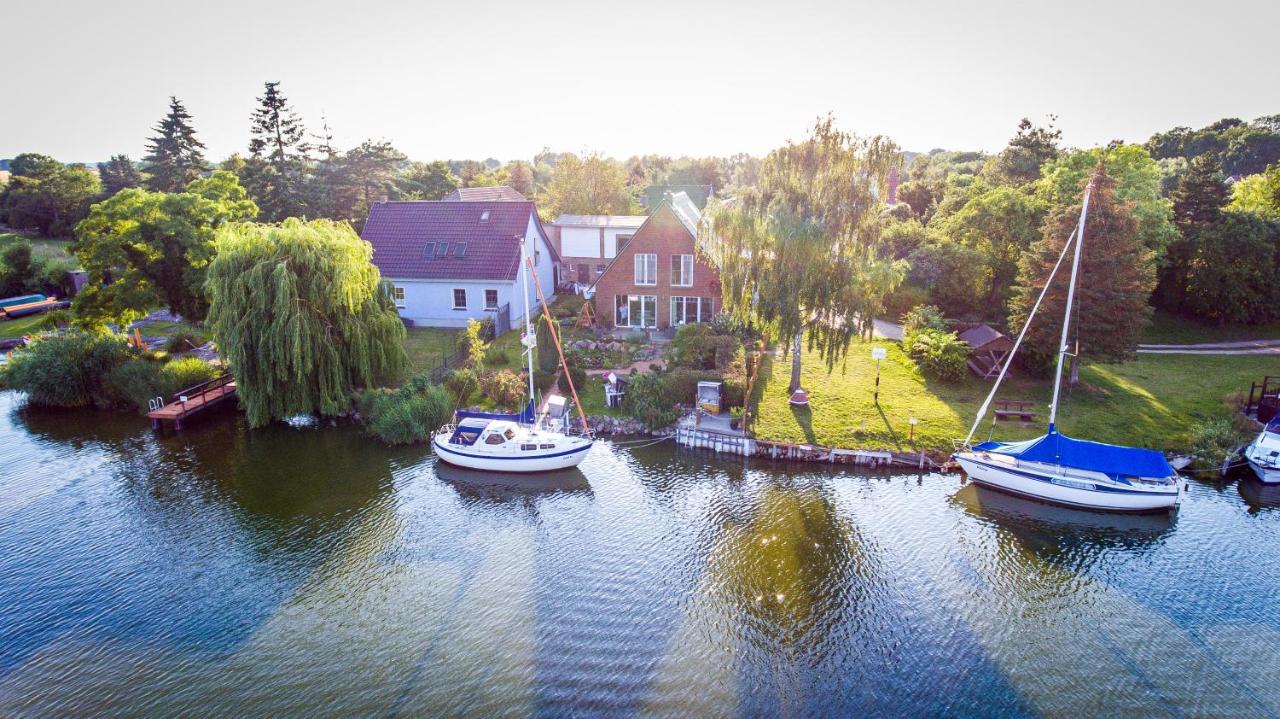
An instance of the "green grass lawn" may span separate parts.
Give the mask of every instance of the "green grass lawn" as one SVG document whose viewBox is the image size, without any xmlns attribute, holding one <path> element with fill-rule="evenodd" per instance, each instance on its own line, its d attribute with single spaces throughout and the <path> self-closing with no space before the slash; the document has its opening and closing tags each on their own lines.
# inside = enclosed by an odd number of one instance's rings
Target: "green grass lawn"
<svg viewBox="0 0 1280 719">
<path fill-rule="evenodd" d="M 45 316 L 44 312 L 33 315 L 12 319 L 0 320 L 0 339 L 10 339 L 37 332 Z"/>
<path fill-rule="evenodd" d="M 1141 342 L 1148 344 L 1189 344 L 1211 342 L 1224 342 L 1257 339 L 1280 339 L 1280 322 L 1260 325 L 1215 325 L 1157 310 L 1154 315 L 1151 327 L 1144 333 Z"/>
<path fill-rule="evenodd" d="M 0 232 L 0 252 L 9 245 L 24 240 L 29 241 L 32 245 L 34 255 L 38 257 L 76 261 L 69 249 L 71 242 L 67 240 L 40 238 L 12 232 Z"/>
<path fill-rule="evenodd" d="M 810 408 L 798 410 L 789 405 L 786 391 L 790 376 L 790 359 L 766 359 L 756 390 L 759 404 L 753 430 L 762 439 L 857 448 L 950 449 L 952 439 L 964 437 L 991 384 L 970 376 L 951 384 L 925 378 L 894 342 L 854 342 L 843 370 L 838 364 L 830 375 L 816 354 L 803 354 L 802 384 L 810 392 Z M 1276 358 L 1265 356 L 1200 357 L 1180 355 L 1140 355 L 1139 359 L 1119 365 L 1088 364 L 1081 371 L 1082 384 L 1064 399 L 1058 422 L 1064 432 L 1082 438 L 1170 450 L 1185 450 L 1197 422 L 1229 415 L 1226 399 L 1229 394 L 1248 391 L 1250 382 L 1280 370 Z M 998 398 L 1035 401 L 1038 421 L 1033 427 L 1003 421 L 995 427 L 995 439 L 1027 438 L 1042 433 L 1052 384 L 1016 375 L 1005 380 Z M 881 363 L 880 405 L 872 402 L 876 369 L 869 350 L 876 345 L 886 347 L 889 358 Z M 975 436 L 985 440 L 992 429 L 989 415 Z M 914 441 L 910 440 L 909 417 L 918 419 Z"/>
<path fill-rule="evenodd" d="M 408 376 L 437 367 L 445 357 L 451 356 L 455 349 L 457 330 L 434 328 L 411 328 L 406 331 L 404 345 L 408 359 Z"/>
</svg>

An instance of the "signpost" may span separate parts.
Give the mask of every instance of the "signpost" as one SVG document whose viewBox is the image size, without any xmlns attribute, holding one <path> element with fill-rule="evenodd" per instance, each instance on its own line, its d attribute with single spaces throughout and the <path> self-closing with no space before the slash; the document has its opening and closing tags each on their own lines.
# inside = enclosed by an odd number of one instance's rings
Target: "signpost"
<svg viewBox="0 0 1280 719">
<path fill-rule="evenodd" d="M 874 396 L 874 403 L 878 406 L 878 397 L 880 381 L 880 361 L 887 357 L 887 351 L 884 347 L 872 347 L 872 356 L 876 361 L 876 365 L 877 371 L 876 376 Z"/>
</svg>

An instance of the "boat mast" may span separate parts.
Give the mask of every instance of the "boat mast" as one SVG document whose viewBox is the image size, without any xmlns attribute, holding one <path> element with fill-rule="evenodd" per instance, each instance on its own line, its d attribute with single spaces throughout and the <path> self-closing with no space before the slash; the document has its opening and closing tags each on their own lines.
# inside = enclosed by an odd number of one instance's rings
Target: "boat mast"
<svg viewBox="0 0 1280 719">
<path fill-rule="evenodd" d="M 533 332 L 530 321 L 529 285 L 525 247 L 528 237 L 522 237 L 520 245 L 521 251 L 521 270 L 523 289 L 525 336 L 522 342 L 527 359 L 528 371 L 529 399 L 530 404 L 536 401 L 535 396 L 533 353 L 536 342 L 536 337 Z"/>
<path fill-rule="evenodd" d="M 1084 193 L 1082 209 L 1076 232 L 1076 242 L 1063 322 L 1051 405 L 1049 415 L 1049 429 L 1051 433 L 1055 431 L 1056 415 L 1059 403 L 1062 376 L 1066 357 L 1069 348 L 1068 343 L 1070 320 L 1077 280 L 1082 248 L 1085 237 L 1085 225 L 1091 192 L 1095 184 L 1091 180 Z"/>
</svg>

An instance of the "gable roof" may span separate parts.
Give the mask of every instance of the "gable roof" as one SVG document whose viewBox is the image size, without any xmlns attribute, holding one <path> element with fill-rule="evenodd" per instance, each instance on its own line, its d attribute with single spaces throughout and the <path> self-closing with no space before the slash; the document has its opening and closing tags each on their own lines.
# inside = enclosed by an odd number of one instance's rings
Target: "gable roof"
<svg viewBox="0 0 1280 719">
<path fill-rule="evenodd" d="M 646 188 L 644 196 L 645 204 L 652 211 L 657 209 L 666 198 L 681 192 L 685 193 L 699 210 L 705 208 L 709 199 L 714 193 L 713 186 L 708 184 L 678 184 L 674 185 L 651 185 Z"/>
<path fill-rule="evenodd" d="M 669 197 L 665 200 L 649 215 L 633 237 L 632 241 L 639 237 L 649 223 L 660 217 L 664 210 L 669 213 L 688 231 L 696 246 L 698 239 L 698 223 L 701 215 L 696 208 L 682 192 L 677 195 L 684 197 L 684 203 L 677 208 L 676 197 Z M 624 252 L 620 252 L 608 262 L 604 270 L 595 279 L 590 285 L 593 289 L 600 279 L 608 275 Z"/>
<path fill-rule="evenodd" d="M 558 260 L 554 248 L 547 241 L 533 202 L 493 201 L 409 201 L 374 203 L 361 236 L 373 246 L 373 261 L 384 277 L 409 279 L 490 280 L 512 281 L 516 279 L 520 260 L 520 243 L 528 228 L 531 217 L 554 261 Z M 423 256 L 428 244 L 431 248 L 431 258 Z"/>
<path fill-rule="evenodd" d="M 528 202 L 527 198 L 510 186 L 488 186 L 484 187 L 478 187 L 458 188 L 444 198 L 443 201 L 460 202 L 491 202 L 495 201 L 516 202 Z"/>
<path fill-rule="evenodd" d="M 967 343 L 974 348 L 981 347 L 1000 339 L 1005 338 L 1003 334 L 986 324 L 979 324 L 961 333 L 958 338 Z"/>
</svg>

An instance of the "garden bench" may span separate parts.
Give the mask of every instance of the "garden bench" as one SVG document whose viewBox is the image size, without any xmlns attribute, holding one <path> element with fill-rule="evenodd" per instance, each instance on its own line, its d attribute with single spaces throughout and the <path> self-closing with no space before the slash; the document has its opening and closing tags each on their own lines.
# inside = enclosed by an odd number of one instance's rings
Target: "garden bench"
<svg viewBox="0 0 1280 719">
<path fill-rule="evenodd" d="M 996 408 L 994 412 L 995 420 L 1033 422 L 1035 418 L 1034 403 L 1029 401 L 1007 400 L 995 401 Z"/>
</svg>

